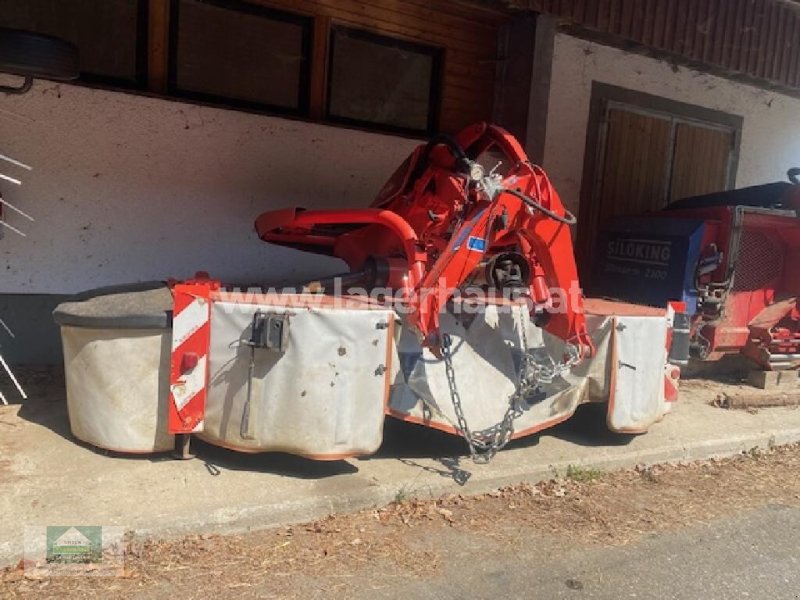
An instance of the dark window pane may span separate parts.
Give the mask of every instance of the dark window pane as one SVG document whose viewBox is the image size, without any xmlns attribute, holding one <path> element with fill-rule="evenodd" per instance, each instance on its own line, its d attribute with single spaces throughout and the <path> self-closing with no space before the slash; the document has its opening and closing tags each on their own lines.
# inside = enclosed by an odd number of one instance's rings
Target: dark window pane
<svg viewBox="0 0 800 600">
<path fill-rule="evenodd" d="M 63 38 L 79 47 L 81 72 L 86 75 L 134 83 L 143 75 L 137 69 L 140 8 L 141 0 L 0 0 L 0 26 L 31 31 Z"/>
<path fill-rule="evenodd" d="M 301 108 L 301 92 L 305 85 L 307 38 L 310 22 L 302 18 L 289 16 L 282 18 L 272 11 L 266 11 L 252 5 L 228 4 L 229 8 L 191 0 L 180 0 L 174 80 L 177 90 L 197 94 L 295 110 Z"/>
<path fill-rule="evenodd" d="M 332 118 L 409 130 L 426 131 L 434 128 L 435 92 L 434 85 L 438 85 L 440 54 L 436 48 L 407 43 L 393 39 L 344 28 L 336 28 L 333 32 L 329 81 L 328 116 Z"/>
</svg>

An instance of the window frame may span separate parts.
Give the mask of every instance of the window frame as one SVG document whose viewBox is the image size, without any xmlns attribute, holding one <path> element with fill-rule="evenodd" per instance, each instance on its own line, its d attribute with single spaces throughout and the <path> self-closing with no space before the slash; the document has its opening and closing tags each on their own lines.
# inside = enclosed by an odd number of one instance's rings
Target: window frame
<svg viewBox="0 0 800 600">
<path fill-rule="evenodd" d="M 137 21 L 135 35 L 135 58 L 134 77 L 129 79 L 106 75 L 90 73 L 80 70 L 78 78 L 73 83 L 94 87 L 138 91 L 147 91 L 148 85 L 148 72 L 149 50 L 149 27 L 150 13 L 148 0 L 134 0 L 136 5 L 136 15 Z M 79 55 L 79 69 L 80 67 L 80 47 L 78 47 Z"/>
<path fill-rule="evenodd" d="M 167 70 L 167 87 L 165 96 L 179 99 L 183 99 L 225 108 L 234 108 L 263 113 L 307 117 L 309 113 L 311 78 L 311 69 L 314 29 L 314 18 L 261 5 L 252 4 L 243 0 L 193 0 L 197 2 L 266 19 L 300 25 L 302 32 L 301 46 L 304 58 L 300 70 L 300 80 L 298 88 L 297 108 L 293 108 L 261 102 L 233 98 L 216 94 L 181 89 L 178 85 L 178 38 L 180 31 L 180 0 L 169 0 L 170 17 L 169 23 Z"/>
<path fill-rule="evenodd" d="M 149 0 L 137 0 L 136 11 L 137 15 L 135 59 L 135 77 L 131 80 L 112 76 L 88 74 L 81 73 L 79 80 L 91 85 L 111 86 L 125 89 L 146 90 L 148 83 L 149 37 Z"/>
<path fill-rule="evenodd" d="M 330 23 L 325 70 L 325 99 L 322 119 L 324 123 L 336 124 L 375 131 L 407 135 L 416 137 L 421 135 L 430 136 L 437 132 L 440 118 L 443 87 L 445 49 L 441 47 L 407 40 L 340 23 Z M 425 129 L 417 129 L 331 115 L 330 109 L 333 81 L 332 75 L 336 35 L 337 31 L 346 31 L 348 36 L 388 47 L 402 49 L 432 57 L 430 88 L 428 99 L 428 115 Z"/>
</svg>

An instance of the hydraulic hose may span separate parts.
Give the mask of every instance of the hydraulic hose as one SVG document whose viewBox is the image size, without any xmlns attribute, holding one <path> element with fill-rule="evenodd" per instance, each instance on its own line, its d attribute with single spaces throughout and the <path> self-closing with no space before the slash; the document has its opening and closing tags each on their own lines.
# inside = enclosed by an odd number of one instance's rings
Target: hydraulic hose
<svg viewBox="0 0 800 600">
<path fill-rule="evenodd" d="M 505 189 L 504 192 L 515 196 L 521 199 L 526 204 L 532 208 L 539 211 L 558 222 L 570 225 L 575 225 L 577 222 L 575 215 L 565 208 L 565 215 L 563 216 L 559 215 L 553 211 L 545 207 L 531 197 L 518 190 L 512 189 Z"/>
</svg>

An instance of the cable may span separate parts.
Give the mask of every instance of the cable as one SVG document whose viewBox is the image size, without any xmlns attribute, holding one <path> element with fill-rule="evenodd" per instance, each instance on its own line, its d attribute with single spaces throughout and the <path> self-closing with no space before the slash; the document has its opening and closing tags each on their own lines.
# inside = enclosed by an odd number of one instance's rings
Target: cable
<svg viewBox="0 0 800 600">
<path fill-rule="evenodd" d="M 575 225 L 577 222 L 575 215 L 565 208 L 565 215 L 563 216 L 559 215 L 553 211 L 545 207 L 531 197 L 526 195 L 519 190 L 511 189 L 504 189 L 503 191 L 519 198 L 529 206 L 541 212 L 551 218 L 561 223 L 569 225 Z"/>
</svg>

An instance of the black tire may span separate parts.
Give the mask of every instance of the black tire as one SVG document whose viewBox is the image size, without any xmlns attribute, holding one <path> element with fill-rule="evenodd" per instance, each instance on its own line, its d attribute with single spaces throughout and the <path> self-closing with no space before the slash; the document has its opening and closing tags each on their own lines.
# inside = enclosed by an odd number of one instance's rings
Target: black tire
<svg viewBox="0 0 800 600">
<path fill-rule="evenodd" d="M 74 45 L 61 39 L 29 32 L 4 28 L 0 28 L 0 71 L 20 76 L 41 78 L 57 80 L 69 80 L 77 78 L 79 74 L 78 50 Z"/>
</svg>

